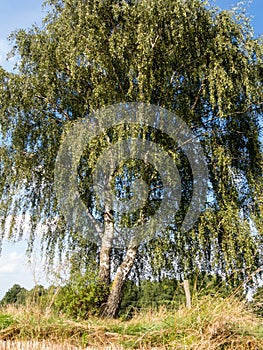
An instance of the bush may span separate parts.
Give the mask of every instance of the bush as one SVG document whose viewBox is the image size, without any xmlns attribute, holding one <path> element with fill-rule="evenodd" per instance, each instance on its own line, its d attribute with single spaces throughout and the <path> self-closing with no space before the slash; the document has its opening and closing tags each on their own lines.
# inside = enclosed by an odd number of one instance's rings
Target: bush
<svg viewBox="0 0 263 350">
<path fill-rule="evenodd" d="M 78 318 L 86 318 L 91 315 L 99 315 L 101 310 L 102 305 L 106 302 L 109 291 L 109 287 L 99 282 L 98 282 L 97 278 L 92 278 L 86 274 L 83 275 L 79 273 L 73 275 L 65 286 L 61 287 L 60 291 L 59 291 L 54 303 L 55 309 L 69 317 Z"/>
</svg>

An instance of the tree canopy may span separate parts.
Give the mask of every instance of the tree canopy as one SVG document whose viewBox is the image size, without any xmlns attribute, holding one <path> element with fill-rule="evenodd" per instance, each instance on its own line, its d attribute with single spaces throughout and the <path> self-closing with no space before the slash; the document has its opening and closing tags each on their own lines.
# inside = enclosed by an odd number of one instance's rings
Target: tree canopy
<svg viewBox="0 0 263 350">
<path fill-rule="evenodd" d="M 210 271 L 243 280 L 257 267 L 262 266 L 262 161 L 261 136 L 263 58 L 262 39 L 253 37 L 253 32 L 243 11 L 219 11 L 202 0 L 130 0 L 48 0 L 50 9 L 41 27 L 33 26 L 28 30 L 20 29 L 12 35 L 14 45 L 13 54 L 19 57 L 15 73 L 9 73 L 0 68 L 0 121 L 1 125 L 0 204 L 1 236 L 21 237 L 25 229 L 30 232 L 30 248 L 41 224 L 43 244 L 51 262 L 56 250 L 62 253 L 67 252 L 74 262 L 92 261 L 102 261 L 101 247 L 89 241 L 79 232 L 73 232 L 67 225 L 59 208 L 54 189 L 54 167 L 63 133 L 71 129 L 74 123 L 101 108 L 123 102 L 141 102 L 162 107 L 172 112 L 185 122 L 202 144 L 208 167 L 208 191 L 206 209 L 197 224 L 187 233 L 181 232 L 177 224 L 160 233 L 160 237 L 136 248 L 134 259 L 131 263 L 132 273 L 143 276 L 148 274 L 185 276 L 195 269 Z M 108 281 L 125 257 L 125 251 L 121 252 L 110 247 L 103 257 L 112 261 L 112 266 L 104 277 Z M 83 197 L 88 205 L 90 198 L 85 188 L 87 174 L 81 167 L 78 174 L 82 182 Z M 191 194 L 184 185 L 181 191 L 186 200 Z M 176 215 L 185 216 L 186 206 Z M 115 130 L 117 137 L 121 137 L 121 130 Z M 93 150 L 102 146 L 95 143 Z M 107 145 L 112 145 L 108 132 L 109 139 Z"/>
</svg>

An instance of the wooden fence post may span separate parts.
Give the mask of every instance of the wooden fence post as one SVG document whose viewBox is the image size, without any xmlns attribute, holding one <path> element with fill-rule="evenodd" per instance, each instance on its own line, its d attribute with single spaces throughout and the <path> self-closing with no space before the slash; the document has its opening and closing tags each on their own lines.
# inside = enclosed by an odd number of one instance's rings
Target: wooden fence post
<svg viewBox="0 0 263 350">
<path fill-rule="evenodd" d="M 189 309 L 191 309 L 191 297 L 189 285 L 189 280 L 184 280 L 183 283 L 184 290 L 186 298 L 186 307 Z"/>
</svg>

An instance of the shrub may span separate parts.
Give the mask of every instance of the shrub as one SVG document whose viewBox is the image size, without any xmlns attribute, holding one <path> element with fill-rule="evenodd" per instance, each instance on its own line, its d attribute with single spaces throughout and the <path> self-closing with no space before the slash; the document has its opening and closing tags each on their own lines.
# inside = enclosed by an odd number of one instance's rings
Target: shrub
<svg viewBox="0 0 263 350">
<path fill-rule="evenodd" d="M 54 303 L 55 309 L 69 317 L 78 318 L 86 318 L 91 315 L 99 315 L 102 307 L 103 303 L 105 303 L 109 292 L 109 287 L 99 282 L 96 278 L 92 278 L 86 274 L 77 273 L 72 276 L 65 286 L 61 287 L 60 291 L 59 291 Z"/>
</svg>

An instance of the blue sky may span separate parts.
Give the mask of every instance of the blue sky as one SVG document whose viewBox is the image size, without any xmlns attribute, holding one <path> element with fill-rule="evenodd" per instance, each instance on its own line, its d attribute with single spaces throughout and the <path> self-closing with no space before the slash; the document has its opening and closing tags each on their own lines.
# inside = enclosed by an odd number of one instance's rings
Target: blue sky
<svg viewBox="0 0 263 350">
<path fill-rule="evenodd" d="M 47 284 L 41 265 L 40 255 L 38 249 L 33 257 L 31 266 L 27 261 L 25 254 L 26 245 L 24 241 L 13 244 L 4 242 L 2 253 L 0 257 L 0 300 L 6 292 L 15 282 L 27 288 L 31 288 L 37 283 Z M 11 69 L 13 62 L 6 62 L 5 57 L 10 48 L 9 44 L 6 37 L 13 31 L 20 28 L 28 28 L 35 23 L 40 24 L 43 16 L 45 12 L 42 9 L 42 0 L 0 0 L 0 65 L 7 69 Z M 263 0 L 254 0 L 252 4 L 248 7 L 249 14 L 253 16 L 252 21 L 256 36 L 263 34 Z M 215 4 L 222 8 L 228 9 L 231 5 L 237 2 L 233 0 L 215 0 Z"/>
<path fill-rule="evenodd" d="M 41 18 L 44 13 L 42 10 L 42 1 L 38 0 L 0 0 L 0 65 L 10 68 L 12 64 L 7 64 L 5 60 L 6 53 L 9 51 L 9 44 L 6 39 L 11 32 L 17 29 L 22 28 L 28 28 L 32 24 L 37 23 L 41 23 Z"/>
</svg>

